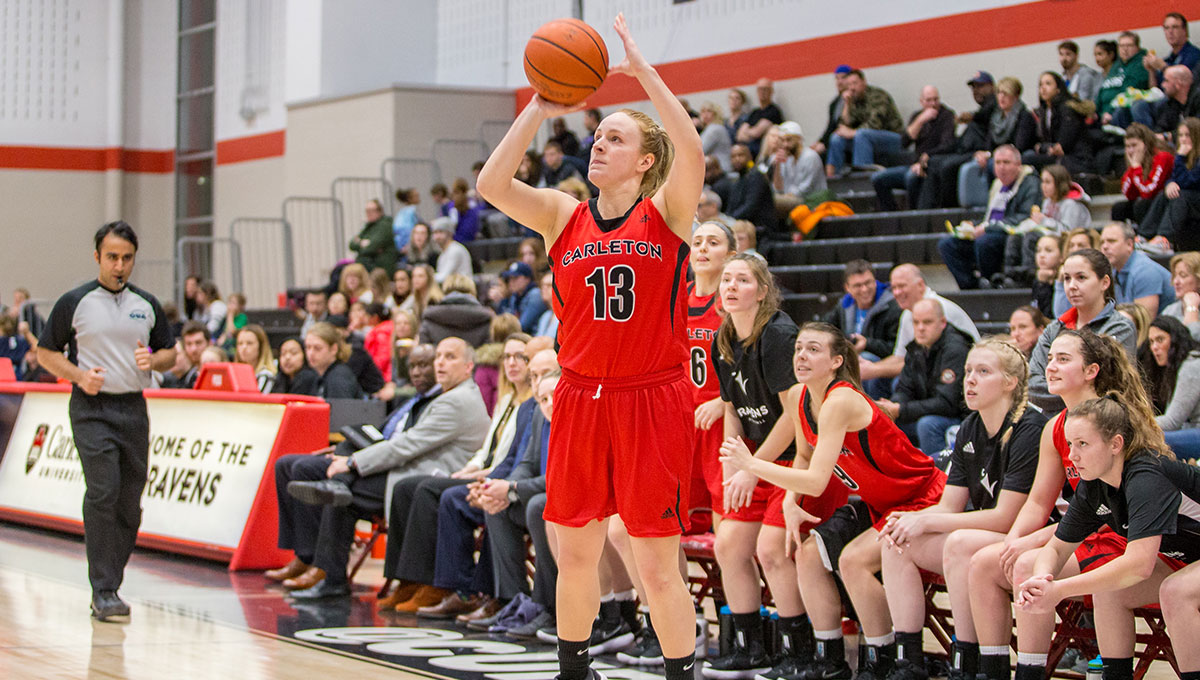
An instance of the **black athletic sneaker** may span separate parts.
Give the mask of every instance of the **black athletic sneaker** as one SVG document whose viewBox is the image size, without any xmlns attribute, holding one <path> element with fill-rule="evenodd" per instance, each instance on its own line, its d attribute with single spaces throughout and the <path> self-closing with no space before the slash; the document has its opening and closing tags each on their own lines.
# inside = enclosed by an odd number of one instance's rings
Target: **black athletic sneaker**
<svg viewBox="0 0 1200 680">
<path fill-rule="evenodd" d="M 868 658 L 866 654 L 862 655 L 857 671 L 854 676 L 855 680 L 918 680 L 915 678 L 908 679 L 896 678 L 892 678 L 891 674 L 893 671 L 894 666 L 897 662 L 886 656 L 879 656 L 872 660 Z"/>
<path fill-rule="evenodd" d="M 800 670 L 800 680 L 851 680 L 853 673 L 849 666 L 844 659 L 833 660 L 822 658 L 817 658 Z"/>
<path fill-rule="evenodd" d="M 702 671 L 703 677 L 715 680 L 750 680 L 760 674 L 768 672 L 772 669 L 771 659 L 762 648 L 754 650 L 742 647 L 735 647 L 734 651 L 728 655 L 705 662 Z"/>
<path fill-rule="evenodd" d="M 923 663 L 917 663 L 904 659 L 900 659 L 895 661 L 892 669 L 888 675 L 886 680 L 928 680 L 929 674 Z"/>
<path fill-rule="evenodd" d="M 803 661 L 791 656 L 784 656 L 773 668 L 765 673 L 762 673 L 755 676 L 755 680 L 799 680 L 802 672 L 806 665 Z"/>
<path fill-rule="evenodd" d="M 664 665 L 663 652 L 655 631 L 651 626 L 645 625 L 637 635 L 635 642 L 631 647 L 617 653 L 616 658 L 622 663 L 635 666 L 659 666 Z"/>
<path fill-rule="evenodd" d="M 621 618 L 614 621 L 607 621 L 599 617 L 594 623 L 589 645 L 589 653 L 593 656 L 620 651 L 632 645 L 634 641 L 634 635 L 628 623 Z"/>
</svg>

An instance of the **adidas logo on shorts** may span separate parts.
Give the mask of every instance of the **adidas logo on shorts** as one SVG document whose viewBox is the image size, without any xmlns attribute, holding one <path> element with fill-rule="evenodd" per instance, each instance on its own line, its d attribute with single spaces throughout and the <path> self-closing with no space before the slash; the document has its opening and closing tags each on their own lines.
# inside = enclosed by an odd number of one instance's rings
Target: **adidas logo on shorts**
<svg viewBox="0 0 1200 680">
<path fill-rule="evenodd" d="M 675 513 L 672 508 L 667 508 L 662 514 L 660 518 L 666 520 L 675 517 Z"/>
<path fill-rule="evenodd" d="M 1107 515 L 1111 514 L 1111 511 L 1106 505 L 1102 504 L 1096 509 L 1096 515 L 1100 516 Z"/>
</svg>

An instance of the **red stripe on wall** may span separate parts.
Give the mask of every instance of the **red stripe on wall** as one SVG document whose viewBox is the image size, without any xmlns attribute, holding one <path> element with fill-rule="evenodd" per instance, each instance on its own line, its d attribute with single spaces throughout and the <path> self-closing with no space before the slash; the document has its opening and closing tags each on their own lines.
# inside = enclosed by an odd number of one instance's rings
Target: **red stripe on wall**
<svg viewBox="0 0 1200 680">
<path fill-rule="evenodd" d="M 119 147 L 101 148 L 38 147 L 32 146 L 0 146 L 0 168 L 13 169 L 37 169 L 79 171 L 96 171 L 119 170 L 142 173 L 169 173 L 173 171 L 174 153 L 169 150 L 148 150 L 124 149 Z"/>
<path fill-rule="evenodd" d="M 867 68 L 1020 46 L 1092 34 L 1115 33 L 1128 29 L 1157 26 L 1167 12 L 1178 11 L 1178 2 L 1171 0 L 1046 0 L 1038 2 L 954 15 L 656 65 L 656 69 L 676 94 L 744 86 L 761 77 L 783 80 L 830 73 L 842 62 L 858 68 Z M 588 106 L 608 106 L 647 99 L 643 89 L 631 78 L 620 76 L 607 79 L 598 91 L 588 98 Z M 532 87 L 517 89 L 516 104 L 518 114 L 533 96 Z M 977 68 L 1003 75 L 1003 64 L 980 64 Z M 1058 68 L 1055 53 L 1046 57 L 1047 68 Z M 1090 53 L 1090 46 L 1080 46 L 1086 60 Z"/>
<path fill-rule="evenodd" d="M 263 134 L 218 141 L 216 147 L 216 157 L 218 165 L 228 164 L 279 156 L 284 155 L 286 134 L 284 129 Z"/>
</svg>

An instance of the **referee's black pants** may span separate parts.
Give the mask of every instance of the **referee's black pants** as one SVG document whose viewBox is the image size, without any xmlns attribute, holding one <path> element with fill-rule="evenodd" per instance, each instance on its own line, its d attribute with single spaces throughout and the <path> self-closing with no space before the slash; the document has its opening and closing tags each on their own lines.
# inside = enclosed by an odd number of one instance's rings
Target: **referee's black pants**
<svg viewBox="0 0 1200 680">
<path fill-rule="evenodd" d="M 86 485 L 82 510 L 89 579 L 94 592 L 118 589 L 122 583 L 124 570 L 135 544 L 141 520 L 141 496 L 147 480 L 149 437 L 149 427 L 146 403 L 142 393 L 88 395 L 76 388 L 70 397 L 69 412 L 75 446 L 78 451 Z"/>
</svg>

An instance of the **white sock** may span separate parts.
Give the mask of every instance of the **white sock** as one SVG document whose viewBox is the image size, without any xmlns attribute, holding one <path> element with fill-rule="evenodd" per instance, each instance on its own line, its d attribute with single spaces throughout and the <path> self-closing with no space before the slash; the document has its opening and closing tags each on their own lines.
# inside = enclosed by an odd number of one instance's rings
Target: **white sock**
<svg viewBox="0 0 1200 680">
<path fill-rule="evenodd" d="M 1008 656 L 1010 652 L 1010 648 L 1007 646 L 980 646 L 980 656 Z"/>
<path fill-rule="evenodd" d="M 890 632 L 885 635 L 877 637 L 870 637 L 864 636 L 864 642 L 868 645 L 878 647 L 893 644 L 895 641 L 895 636 L 894 632 Z"/>
<path fill-rule="evenodd" d="M 602 595 L 599 602 L 606 602 L 611 601 L 615 599 L 615 593 L 611 591 L 607 593 Z"/>
<path fill-rule="evenodd" d="M 1019 652 L 1018 651 L 1017 660 L 1018 665 L 1022 665 L 1044 667 L 1048 660 L 1048 654 L 1044 653 L 1038 654 Z"/>
<path fill-rule="evenodd" d="M 821 630 L 814 630 L 814 638 L 820 640 L 833 640 L 840 639 L 844 636 L 841 628 L 836 629 L 823 631 Z"/>
<path fill-rule="evenodd" d="M 615 592 L 610 595 L 617 601 L 631 601 L 635 599 L 637 593 L 632 589 L 619 592 Z"/>
</svg>

